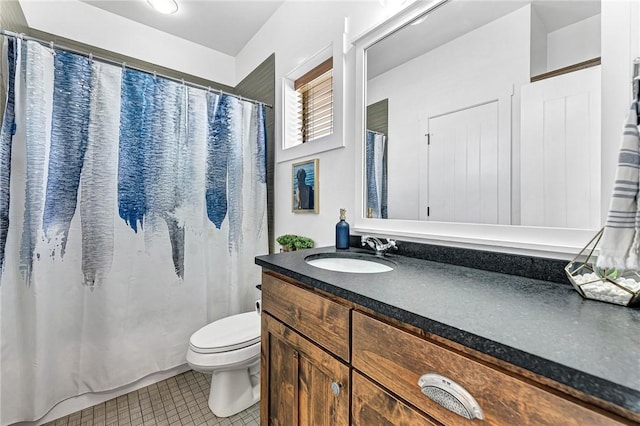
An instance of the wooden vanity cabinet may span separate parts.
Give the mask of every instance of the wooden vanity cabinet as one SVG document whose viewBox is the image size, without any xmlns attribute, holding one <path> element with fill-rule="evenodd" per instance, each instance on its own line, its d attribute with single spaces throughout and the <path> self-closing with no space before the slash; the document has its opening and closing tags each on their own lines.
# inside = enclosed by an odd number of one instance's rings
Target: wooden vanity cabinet
<svg viewBox="0 0 640 426">
<path fill-rule="evenodd" d="M 500 361 L 493 362 L 485 355 L 477 359 L 471 350 L 462 352 L 442 339 L 436 341 L 414 334 L 414 329 L 394 321 L 393 326 L 373 312 L 337 298 L 322 294 L 290 279 L 265 271 L 262 285 L 261 424 L 287 426 L 354 425 L 358 426 L 403 425 L 411 426 L 436 425 L 607 425 L 636 424 L 634 415 L 626 419 L 569 395 L 546 379 L 539 382 L 504 369 Z M 431 386 L 440 402 L 450 406 L 456 404 L 441 389 L 458 389 L 450 386 L 461 386 L 480 407 L 483 418 L 467 419 L 435 402 L 424 394 L 418 383 L 422 374 L 435 373 L 445 386 Z"/>
<path fill-rule="evenodd" d="M 314 426 L 350 424 L 350 370 L 347 364 L 349 357 L 350 309 L 271 275 L 263 274 L 262 289 L 261 384 L 261 424 L 280 426 L 309 425 Z"/>
</svg>

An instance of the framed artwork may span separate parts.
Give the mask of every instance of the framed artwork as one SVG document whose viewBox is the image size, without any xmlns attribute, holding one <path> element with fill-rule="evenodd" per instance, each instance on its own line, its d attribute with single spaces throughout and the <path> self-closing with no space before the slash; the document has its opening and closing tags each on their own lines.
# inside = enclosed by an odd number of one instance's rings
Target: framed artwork
<svg viewBox="0 0 640 426">
<path fill-rule="evenodd" d="M 304 212 L 315 213 L 319 213 L 319 190 L 318 186 L 319 176 L 319 159 L 315 159 L 293 164 L 292 169 L 292 212 L 297 213 Z"/>
</svg>

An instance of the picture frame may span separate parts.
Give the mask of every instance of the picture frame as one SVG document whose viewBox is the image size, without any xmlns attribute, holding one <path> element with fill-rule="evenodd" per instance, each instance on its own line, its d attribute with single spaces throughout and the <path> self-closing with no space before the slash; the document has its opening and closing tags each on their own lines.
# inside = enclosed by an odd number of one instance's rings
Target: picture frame
<svg viewBox="0 0 640 426">
<path fill-rule="evenodd" d="M 305 161 L 292 164 L 292 185 L 291 189 L 292 199 L 292 212 L 297 213 L 319 213 L 319 158 Z"/>
</svg>

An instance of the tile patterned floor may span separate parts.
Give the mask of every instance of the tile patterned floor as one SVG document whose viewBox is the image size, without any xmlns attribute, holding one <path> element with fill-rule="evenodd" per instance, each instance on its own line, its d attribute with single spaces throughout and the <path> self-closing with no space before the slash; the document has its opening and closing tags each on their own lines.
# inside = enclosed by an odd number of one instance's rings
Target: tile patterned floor
<svg viewBox="0 0 640 426">
<path fill-rule="evenodd" d="M 45 426 L 88 426 L 92 425 L 109 426 L 193 426 L 204 425 L 227 426 L 259 426 L 259 403 L 246 410 L 228 418 L 217 418 L 210 410 L 208 406 L 208 399 L 211 376 L 193 371 L 189 371 L 179 375 L 97 405 L 45 424 Z"/>
</svg>

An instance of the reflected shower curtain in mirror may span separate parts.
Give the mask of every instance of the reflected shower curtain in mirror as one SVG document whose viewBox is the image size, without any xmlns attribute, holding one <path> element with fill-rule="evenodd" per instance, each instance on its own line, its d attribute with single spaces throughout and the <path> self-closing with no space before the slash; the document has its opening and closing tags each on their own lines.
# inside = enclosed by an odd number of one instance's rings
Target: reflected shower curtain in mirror
<svg viewBox="0 0 640 426">
<path fill-rule="evenodd" d="M 387 176 L 386 153 L 386 136 L 380 133 L 367 130 L 366 135 L 365 151 L 366 169 L 366 188 L 367 200 L 366 205 L 367 209 L 366 213 L 367 217 L 376 218 L 387 218 Z"/>
<path fill-rule="evenodd" d="M 86 393 L 113 390 L 151 374 L 184 364 L 190 335 L 208 322 L 232 314 L 252 310 L 261 273 L 254 263 L 254 255 L 267 253 L 266 200 L 265 113 L 263 106 L 194 88 L 140 72 L 96 62 L 82 56 L 48 48 L 34 42 L 8 38 L 4 41 L 2 76 L 8 92 L 0 136 L 0 174 L 1 337 L 2 424 L 38 419 L 61 400 Z"/>
</svg>

